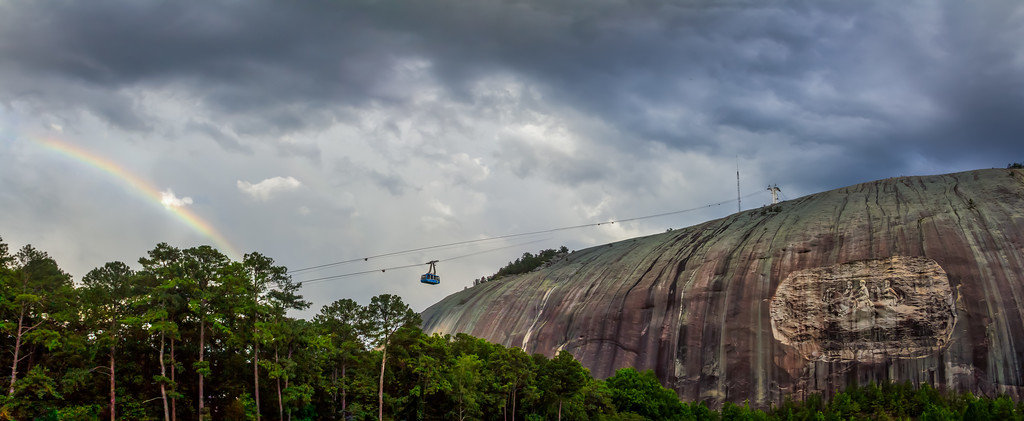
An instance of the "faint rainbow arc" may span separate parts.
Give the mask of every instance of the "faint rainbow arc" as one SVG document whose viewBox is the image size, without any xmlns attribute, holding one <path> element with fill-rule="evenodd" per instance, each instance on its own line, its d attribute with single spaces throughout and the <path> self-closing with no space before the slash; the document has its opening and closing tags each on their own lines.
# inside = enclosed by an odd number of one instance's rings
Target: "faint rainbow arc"
<svg viewBox="0 0 1024 421">
<path fill-rule="evenodd" d="M 145 180 L 129 172 L 115 163 L 107 159 L 70 144 L 54 139 L 42 139 L 36 141 L 51 150 L 73 159 L 87 164 L 113 176 L 126 183 L 134 190 L 153 200 L 162 207 L 169 210 L 189 226 L 196 231 L 213 241 L 215 245 L 232 259 L 239 259 L 243 256 L 233 247 L 229 241 L 210 224 L 202 219 L 192 211 L 184 207 L 164 206 L 162 202 L 162 192 L 157 188 Z"/>
</svg>

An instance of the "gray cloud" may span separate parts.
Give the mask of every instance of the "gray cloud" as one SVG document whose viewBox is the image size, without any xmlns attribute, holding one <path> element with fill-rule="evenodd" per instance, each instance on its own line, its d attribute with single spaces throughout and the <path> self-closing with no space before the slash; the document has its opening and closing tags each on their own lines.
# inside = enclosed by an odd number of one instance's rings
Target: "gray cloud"
<svg viewBox="0 0 1024 421">
<path fill-rule="evenodd" d="M 1022 64 L 1009 33 L 1020 33 L 1012 10 L 1022 7 L 1014 2 L 995 2 L 974 9 L 947 2 L 911 5 L 792 2 L 782 4 L 625 2 L 542 2 L 482 1 L 454 6 L 439 2 L 211 3 L 158 2 L 127 5 L 117 1 L 89 3 L 16 2 L 10 5 L 2 50 L 17 70 L 77 80 L 89 86 L 115 88 L 173 82 L 189 84 L 207 107 L 238 125 L 235 130 L 242 134 L 287 133 L 328 124 L 338 106 L 409 101 L 397 69 L 402 59 L 417 58 L 430 62 L 432 74 L 463 101 L 474 82 L 496 71 L 510 72 L 542 90 L 544 99 L 596 116 L 643 141 L 662 142 L 679 148 L 716 147 L 715 137 L 699 135 L 727 126 L 762 133 L 780 133 L 812 143 L 860 144 L 866 136 L 881 143 L 928 135 L 929 158 L 941 160 L 969 133 L 983 133 L 994 148 L 1003 147 L 1023 129 L 1014 117 L 1024 101 L 1005 87 L 1019 82 Z M 904 108 L 929 100 L 947 117 L 928 125 L 945 127 L 932 133 L 901 133 L 902 107 L 884 108 L 889 95 L 903 95 Z M 104 101 L 81 99 L 95 112 L 120 127 L 145 129 L 129 96 L 112 95 Z M 844 134 L 829 128 L 844 122 L 860 123 L 869 133 Z"/>
<path fill-rule="evenodd" d="M 618 167 L 614 158 L 610 157 L 602 157 L 585 148 L 579 151 L 569 152 L 556 149 L 542 143 L 535 143 L 525 142 L 514 139 L 509 139 L 501 143 L 494 157 L 500 164 L 506 166 L 514 174 L 522 178 L 531 177 L 535 174 L 550 181 L 572 187 L 577 186 L 582 183 L 597 183 L 613 176 Z"/>
<path fill-rule="evenodd" d="M 9 216 L 0 220 L 0 235 L 15 244 L 46 224 L 85 238 L 98 238 L 101 226 L 85 229 L 72 222 L 85 218 L 63 201 L 86 201 L 125 187 L 114 179 L 72 177 L 53 181 L 76 168 L 74 161 L 57 164 L 32 139 L 53 136 L 125 167 L 136 176 L 197 199 L 193 208 L 242 245 L 299 266 L 379 251 L 491 235 L 693 207 L 731 197 L 736 160 L 742 162 L 745 192 L 776 182 L 793 196 L 890 176 L 957 171 L 1024 161 L 1024 56 L 1018 42 L 1024 38 L 1024 6 L 1013 0 L 980 3 L 938 2 L 717 1 L 469 0 L 276 2 L 271 0 L 194 2 L 102 0 L 86 2 L 12 0 L 0 3 L 0 130 L 12 142 L 3 151 L 16 165 L 0 167 L 6 185 L 0 203 Z M 133 246 L 177 239 L 189 244 L 203 239 L 166 220 L 129 238 L 110 235 L 104 248 L 119 256 L 144 253 Z M 256 207 L 236 187 L 237 180 L 259 181 L 276 174 L 294 175 L 305 188 Z M 575 247 L 700 220 L 684 219 L 643 223 L 559 239 Z M 123 201 L 96 221 L 141 216 L 144 202 Z M 477 277 L 509 258 L 498 255 L 494 261 L 445 267 Z M 415 298 L 421 308 L 453 289 L 438 288 Z M 382 286 L 345 285 L 354 294 L 380 293 Z M 56 250 L 73 250 L 74 246 L 45 235 Z M 101 265 L 76 256 L 74 266 Z"/>
<path fill-rule="evenodd" d="M 342 157 L 336 165 L 337 171 L 342 177 L 342 186 L 351 186 L 361 180 L 368 180 L 374 187 L 383 189 L 391 193 L 392 195 L 399 196 L 410 190 L 416 190 L 415 186 L 403 178 L 400 174 L 393 171 L 381 171 L 353 160 L 349 157 Z"/>
<path fill-rule="evenodd" d="M 314 122 L 304 121 L 311 110 L 330 108 L 334 104 L 359 104 L 371 100 L 400 99 L 400 92 L 390 91 L 389 78 L 394 58 L 390 40 L 354 14 L 338 6 L 326 4 L 315 6 L 265 2 L 227 3 L 127 3 L 120 1 L 103 1 L 87 4 L 68 2 L 13 2 L 6 7 L 0 52 L 10 59 L 3 70 L 69 80 L 98 89 L 115 90 L 143 86 L 184 85 L 212 111 L 232 119 L 262 113 L 272 123 L 257 130 L 294 131 Z M 114 124 L 129 127 L 119 114 L 102 108 L 94 109 Z M 129 99 L 119 97 L 122 108 L 131 108 Z"/>
<path fill-rule="evenodd" d="M 248 153 L 252 153 L 252 148 L 246 146 L 242 144 L 237 137 L 208 122 L 193 120 L 186 123 L 186 129 L 204 134 L 216 142 L 220 146 L 226 150 Z"/>
</svg>

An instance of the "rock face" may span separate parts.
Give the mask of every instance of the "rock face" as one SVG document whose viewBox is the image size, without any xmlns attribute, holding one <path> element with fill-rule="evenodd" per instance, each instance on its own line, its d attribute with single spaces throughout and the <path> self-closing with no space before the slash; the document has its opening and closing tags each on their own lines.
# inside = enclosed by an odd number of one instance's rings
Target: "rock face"
<svg viewBox="0 0 1024 421">
<path fill-rule="evenodd" d="M 726 400 L 766 405 L 790 395 L 800 398 L 810 392 L 830 393 L 848 384 L 886 381 L 928 382 L 938 387 L 992 395 L 1002 392 L 1024 399 L 1024 171 L 996 169 L 926 177 L 891 178 L 804 197 L 767 208 L 747 211 L 692 227 L 575 252 L 554 264 L 531 273 L 482 284 L 449 296 L 422 313 L 427 332 L 465 333 L 550 356 L 562 349 L 569 351 L 598 377 L 606 377 L 625 366 L 654 370 L 664 384 L 675 389 L 682 398 L 719 404 Z"/>
</svg>

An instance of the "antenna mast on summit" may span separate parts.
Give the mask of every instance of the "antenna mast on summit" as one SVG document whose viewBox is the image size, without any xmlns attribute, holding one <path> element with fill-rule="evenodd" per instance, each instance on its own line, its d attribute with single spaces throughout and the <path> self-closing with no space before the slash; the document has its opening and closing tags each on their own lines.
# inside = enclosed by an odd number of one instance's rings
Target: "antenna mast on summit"
<svg viewBox="0 0 1024 421">
<path fill-rule="evenodd" d="M 772 195 L 772 203 L 773 205 L 778 203 L 778 194 L 781 190 L 776 186 L 778 185 L 768 186 L 767 190 L 771 191 Z"/>
<path fill-rule="evenodd" d="M 741 205 L 740 182 L 740 176 L 739 167 L 738 154 L 736 159 L 737 169 L 736 173 L 737 181 L 737 200 L 738 212 L 741 212 Z"/>
</svg>

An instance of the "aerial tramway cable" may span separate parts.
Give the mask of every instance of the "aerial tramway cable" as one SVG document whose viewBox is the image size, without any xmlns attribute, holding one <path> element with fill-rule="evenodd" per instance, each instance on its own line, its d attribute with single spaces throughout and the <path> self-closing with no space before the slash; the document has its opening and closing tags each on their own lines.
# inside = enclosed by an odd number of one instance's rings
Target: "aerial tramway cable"
<svg viewBox="0 0 1024 421">
<path fill-rule="evenodd" d="M 736 199 L 727 200 L 687 209 L 644 216 L 610 221 L 562 227 L 530 232 L 498 236 L 429 246 L 400 251 L 381 254 L 306 267 L 289 271 L 292 274 L 321 269 L 351 263 L 384 257 L 387 257 L 441 248 L 519 237 L 550 233 L 575 229 L 648 219 L 684 213 L 717 206 L 735 201 Z M 760 194 L 760 191 L 741 197 L 745 198 Z M 376 271 L 358 272 L 357 274 L 371 273 Z M 339 275 L 339 277 L 352 275 Z M 315 280 L 305 281 L 312 282 Z"/>
<path fill-rule="evenodd" d="M 423 266 L 425 264 L 431 264 L 427 262 L 378 269 L 327 276 L 298 282 L 304 285 L 318 283 L 341 278 L 374 273 L 383 273 L 390 270 L 404 269 Z M 543 239 L 496 248 L 445 259 L 441 260 L 432 260 L 433 264 L 443 261 L 450 261 L 490 252 L 509 248 L 518 247 L 528 244 L 549 240 L 551 237 Z"/>
</svg>

